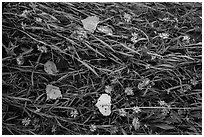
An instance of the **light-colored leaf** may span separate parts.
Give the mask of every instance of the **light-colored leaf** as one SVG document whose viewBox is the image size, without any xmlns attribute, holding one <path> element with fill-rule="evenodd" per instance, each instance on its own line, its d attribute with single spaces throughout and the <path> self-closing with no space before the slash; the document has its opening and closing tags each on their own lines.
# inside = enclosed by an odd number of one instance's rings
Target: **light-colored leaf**
<svg viewBox="0 0 204 137">
<path fill-rule="evenodd" d="M 138 118 L 136 117 L 135 117 L 132 122 L 132 124 L 135 130 L 138 130 L 140 127 L 140 123 Z"/>
<path fill-rule="evenodd" d="M 107 35 L 113 35 L 113 32 L 111 28 L 107 26 L 101 26 L 97 27 L 98 30 L 99 31 L 106 34 Z"/>
<path fill-rule="evenodd" d="M 58 73 L 57 67 L 56 67 L 55 63 L 51 61 L 47 61 L 44 65 L 44 69 L 46 73 L 47 71 L 47 73 L 52 75 Z"/>
<path fill-rule="evenodd" d="M 107 94 L 102 94 L 98 99 L 97 103 L 95 105 L 99 110 L 100 111 L 102 115 L 107 116 L 109 116 L 111 113 L 111 97 Z"/>
<path fill-rule="evenodd" d="M 61 91 L 60 91 L 59 87 L 48 84 L 46 87 L 47 100 L 52 99 L 56 99 L 62 97 Z"/>
<path fill-rule="evenodd" d="M 94 32 L 99 22 L 99 18 L 95 16 L 90 16 L 86 18 L 87 19 L 81 20 L 81 21 L 85 30 L 92 32 L 90 33 L 94 33 Z"/>
<path fill-rule="evenodd" d="M 157 125 L 153 125 L 155 126 L 165 130 L 172 129 L 176 128 L 173 126 L 172 126 L 165 124 L 159 124 Z"/>
</svg>

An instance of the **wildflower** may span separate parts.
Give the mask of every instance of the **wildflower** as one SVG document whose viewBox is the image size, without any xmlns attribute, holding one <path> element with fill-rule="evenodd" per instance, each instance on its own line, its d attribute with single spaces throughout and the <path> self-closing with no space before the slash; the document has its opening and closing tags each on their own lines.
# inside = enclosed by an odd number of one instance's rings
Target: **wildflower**
<svg viewBox="0 0 204 137">
<path fill-rule="evenodd" d="M 126 113 L 125 109 L 122 108 L 122 109 L 117 110 L 119 111 L 119 115 L 123 117 L 125 117 L 127 115 L 127 111 Z"/>
<path fill-rule="evenodd" d="M 163 107 L 165 107 L 161 110 L 163 115 L 167 115 L 169 113 L 170 109 L 170 105 L 169 105 L 164 101 L 159 101 L 159 105 Z"/>
<path fill-rule="evenodd" d="M 143 88 L 149 85 L 151 81 L 149 80 L 151 79 L 146 78 L 144 79 L 143 80 L 143 81 L 138 84 L 138 89 L 142 90 Z"/>
<path fill-rule="evenodd" d="M 161 37 L 162 39 L 166 39 L 170 36 L 169 35 L 168 33 L 159 33 L 159 37 Z"/>
<path fill-rule="evenodd" d="M 160 111 L 162 111 L 162 115 L 166 116 L 168 114 L 170 109 L 166 108 L 164 108 Z"/>
<path fill-rule="evenodd" d="M 136 131 L 137 130 L 140 128 L 140 123 L 138 118 L 136 117 L 135 117 L 132 122 L 132 124 Z"/>
<path fill-rule="evenodd" d="M 186 43 L 189 43 L 190 41 L 190 37 L 187 35 L 183 36 L 183 37 L 182 41 Z"/>
<path fill-rule="evenodd" d="M 24 10 L 22 14 L 18 15 L 21 17 L 27 18 L 27 16 L 30 12 L 28 10 Z"/>
<path fill-rule="evenodd" d="M 24 126 L 28 126 L 30 123 L 31 122 L 30 118 L 24 118 L 23 120 L 22 118 L 22 123 Z"/>
<path fill-rule="evenodd" d="M 105 92 L 109 94 L 111 93 L 113 89 L 112 86 L 107 85 L 106 87 L 105 85 Z"/>
<path fill-rule="evenodd" d="M 133 88 L 132 87 L 128 87 L 125 89 L 125 93 L 128 95 L 134 95 Z"/>
<path fill-rule="evenodd" d="M 183 87 L 183 92 L 188 92 L 186 91 L 191 90 L 192 86 L 191 88 L 191 85 L 187 85 Z"/>
<path fill-rule="evenodd" d="M 113 127 L 112 126 L 110 130 L 111 134 L 114 134 L 118 132 L 118 127 L 114 126 Z"/>
<path fill-rule="evenodd" d="M 41 46 L 37 45 L 38 51 L 40 51 L 42 53 L 47 53 L 47 49 L 46 46 Z"/>
<path fill-rule="evenodd" d="M 132 17 L 130 14 L 125 13 L 123 17 L 126 23 L 127 21 L 129 23 L 131 21 Z"/>
<path fill-rule="evenodd" d="M 137 106 L 136 106 L 132 108 L 135 113 L 137 113 L 141 112 L 141 109 Z"/>
<path fill-rule="evenodd" d="M 57 126 L 53 125 L 51 131 L 52 133 L 56 132 L 56 127 Z"/>
<path fill-rule="evenodd" d="M 27 25 L 26 23 L 21 22 L 21 27 L 24 31 Z"/>
<path fill-rule="evenodd" d="M 168 106 L 168 104 L 164 101 L 160 101 L 158 102 L 160 106 Z"/>
<path fill-rule="evenodd" d="M 148 69 L 152 66 L 150 64 L 146 64 L 145 68 Z"/>
<path fill-rule="evenodd" d="M 90 131 L 93 132 L 97 129 L 96 125 L 91 124 L 90 127 Z"/>
<path fill-rule="evenodd" d="M 37 22 L 41 23 L 42 21 L 42 19 L 37 17 L 35 18 L 36 22 Z"/>
<path fill-rule="evenodd" d="M 38 113 L 42 110 L 37 108 L 37 109 L 33 112 Z"/>
<path fill-rule="evenodd" d="M 75 118 L 78 114 L 78 111 L 75 109 L 70 112 L 71 117 Z"/>
<path fill-rule="evenodd" d="M 23 65 L 24 63 L 24 59 L 23 55 L 19 55 L 16 59 L 18 65 Z"/>
<path fill-rule="evenodd" d="M 134 43 L 136 43 L 138 39 L 138 36 L 139 34 L 135 32 L 133 33 L 132 34 L 131 41 Z"/>
<path fill-rule="evenodd" d="M 160 19 L 163 21 L 168 21 L 170 19 L 166 17 L 167 18 Z"/>
<path fill-rule="evenodd" d="M 191 84 L 194 86 L 198 84 L 198 82 L 194 76 L 193 79 L 190 80 Z"/>
</svg>

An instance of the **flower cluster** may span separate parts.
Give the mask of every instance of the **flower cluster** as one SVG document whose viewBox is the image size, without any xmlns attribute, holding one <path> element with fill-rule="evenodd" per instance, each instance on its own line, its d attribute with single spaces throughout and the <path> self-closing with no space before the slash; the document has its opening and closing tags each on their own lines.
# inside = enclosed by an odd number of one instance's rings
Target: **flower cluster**
<svg viewBox="0 0 204 137">
<path fill-rule="evenodd" d="M 131 40 L 133 43 L 137 43 L 138 41 L 137 42 L 139 34 L 135 32 L 133 33 L 132 34 Z"/>
<path fill-rule="evenodd" d="M 159 37 L 163 39 L 165 39 L 169 38 L 169 34 L 167 33 L 159 33 Z"/>
<path fill-rule="evenodd" d="M 160 101 L 158 102 L 161 107 L 165 107 L 161 110 L 163 115 L 167 115 L 169 113 L 170 109 L 171 106 L 169 105 L 164 101 Z"/>
<path fill-rule="evenodd" d="M 133 88 L 132 87 L 128 87 L 125 89 L 125 93 L 128 95 L 134 95 Z"/>
</svg>

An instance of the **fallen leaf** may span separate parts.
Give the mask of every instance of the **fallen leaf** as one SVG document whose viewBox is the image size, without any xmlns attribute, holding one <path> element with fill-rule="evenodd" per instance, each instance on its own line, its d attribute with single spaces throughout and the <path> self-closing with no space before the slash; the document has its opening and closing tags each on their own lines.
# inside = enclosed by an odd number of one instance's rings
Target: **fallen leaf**
<svg viewBox="0 0 204 137">
<path fill-rule="evenodd" d="M 153 125 L 155 126 L 165 130 L 172 129 L 176 128 L 173 126 L 172 126 L 165 124 L 159 124 L 157 125 Z"/>
<path fill-rule="evenodd" d="M 94 32 L 99 22 L 99 18 L 95 16 L 90 16 L 86 18 L 87 19 L 81 20 L 84 28 L 84 29 L 91 32 L 91 33 L 95 33 Z"/>
<path fill-rule="evenodd" d="M 107 35 L 113 35 L 113 32 L 111 28 L 107 26 L 99 26 L 98 28 L 97 26 L 98 31 L 106 34 Z"/>
<path fill-rule="evenodd" d="M 44 69 L 46 73 L 47 71 L 47 73 L 52 75 L 58 73 L 57 67 L 56 67 L 55 63 L 51 61 L 47 61 L 44 65 Z"/>
<path fill-rule="evenodd" d="M 59 87 L 48 84 L 46 87 L 47 100 L 52 99 L 56 99 L 62 97 L 61 91 L 60 91 Z"/>
<path fill-rule="evenodd" d="M 98 108 L 102 115 L 107 116 L 109 116 L 111 113 L 111 97 L 107 94 L 102 94 L 98 99 L 97 103 L 96 104 L 97 109 Z"/>
<path fill-rule="evenodd" d="M 138 118 L 136 117 L 135 117 L 132 122 L 132 124 L 135 130 L 138 130 L 140 127 L 140 123 Z"/>
</svg>

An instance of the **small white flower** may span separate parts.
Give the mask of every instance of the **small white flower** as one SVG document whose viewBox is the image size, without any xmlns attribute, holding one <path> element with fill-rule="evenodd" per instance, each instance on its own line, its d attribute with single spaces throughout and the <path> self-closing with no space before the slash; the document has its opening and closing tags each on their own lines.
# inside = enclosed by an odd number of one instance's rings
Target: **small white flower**
<svg viewBox="0 0 204 137">
<path fill-rule="evenodd" d="M 164 18 L 160 20 L 164 21 L 168 21 L 170 19 L 168 18 Z"/>
<path fill-rule="evenodd" d="M 31 122 L 30 118 L 24 118 L 23 120 L 22 118 L 22 123 L 24 126 L 28 126 L 30 123 Z"/>
<path fill-rule="evenodd" d="M 136 106 L 132 108 L 135 113 L 137 113 L 141 112 L 141 109 L 137 106 Z"/>
<path fill-rule="evenodd" d="M 189 42 L 190 38 L 188 35 L 184 35 L 186 36 L 183 36 L 183 41 Z"/>
<path fill-rule="evenodd" d="M 75 109 L 70 112 L 71 117 L 75 118 L 78 114 L 78 111 Z"/>
<path fill-rule="evenodd" d="M 90 131 L 93 132 L 97 129 L 96 125 L 91 124 L 90 127 Z"/>
<path fill-rule="evenodd" d="M 112 86 L 107 85 L 106 87 L 105 85 L 105 92 L 109 94 L 113 91 L 113 90 Z"/>
<path fill-rule="evenodd" d="M 23 55 L 19 55 L 16 59 L 18 65 L 23 65 L 24 63 L 24 59 Z"/>
<path fill-rule="evenodd" d="M 159 37 L 161 37 L 162 39 L 166 39 L 170 36 L 169 35 L 168 33 L 159 33 Z"/>
<path fill-rule="evenodd" d="M 51 131 L 52 133 L 56 132 L 56 127 L 57 126 L 53 125 Z"/>
<path fill-rule="evenodd" d="M 190 80 L 191 84 L 194 86 L 198 84 L 198 82 L 195 77 L 194 78 Z"/>
<path fill-rule="evenodd" d="M 123 117 L 127 116 L 127 111 L 126 113 L 125 109 L 122 108 L 122 109 L 117 110 L 119 111 L 119 115 Z"/>
<path fill-rule="evenodd" d="M 124 16 L 124 20 L 129 23 L 131 21 L 132 17 L 130 14 L 125 13 Z"/>
<path fill-rule="evenodd" d="M 37 45 L 38 51 L 40 51 L 42 53 L 47 53 L 47 49 L 46 46 L 41 46 Z"/>
<path fill-rule="evenodd" d="M 41 23 L 42 21 L 42 19 L 37 17 L 35 18 L 36 22 L 37 22 Z"/>
<path fill-rule="evenodd" d="M 132 87 L 128 87 L 125 89 L 125 93 L 128 95 L 134 95 L 133 88 Z"/>
<path fill-rule="evenodd" d="M 24 10 L 22 14 L 18 16 L 22 17 L 27 18 L 27 16 L 30 12 L 28 10 Z"/>
<path fill-rule="evenodd" d="M 168 104 L 164 101 L 160 101 L 158 102 L 160 106 L 167 106 Z"/>
</svg>

